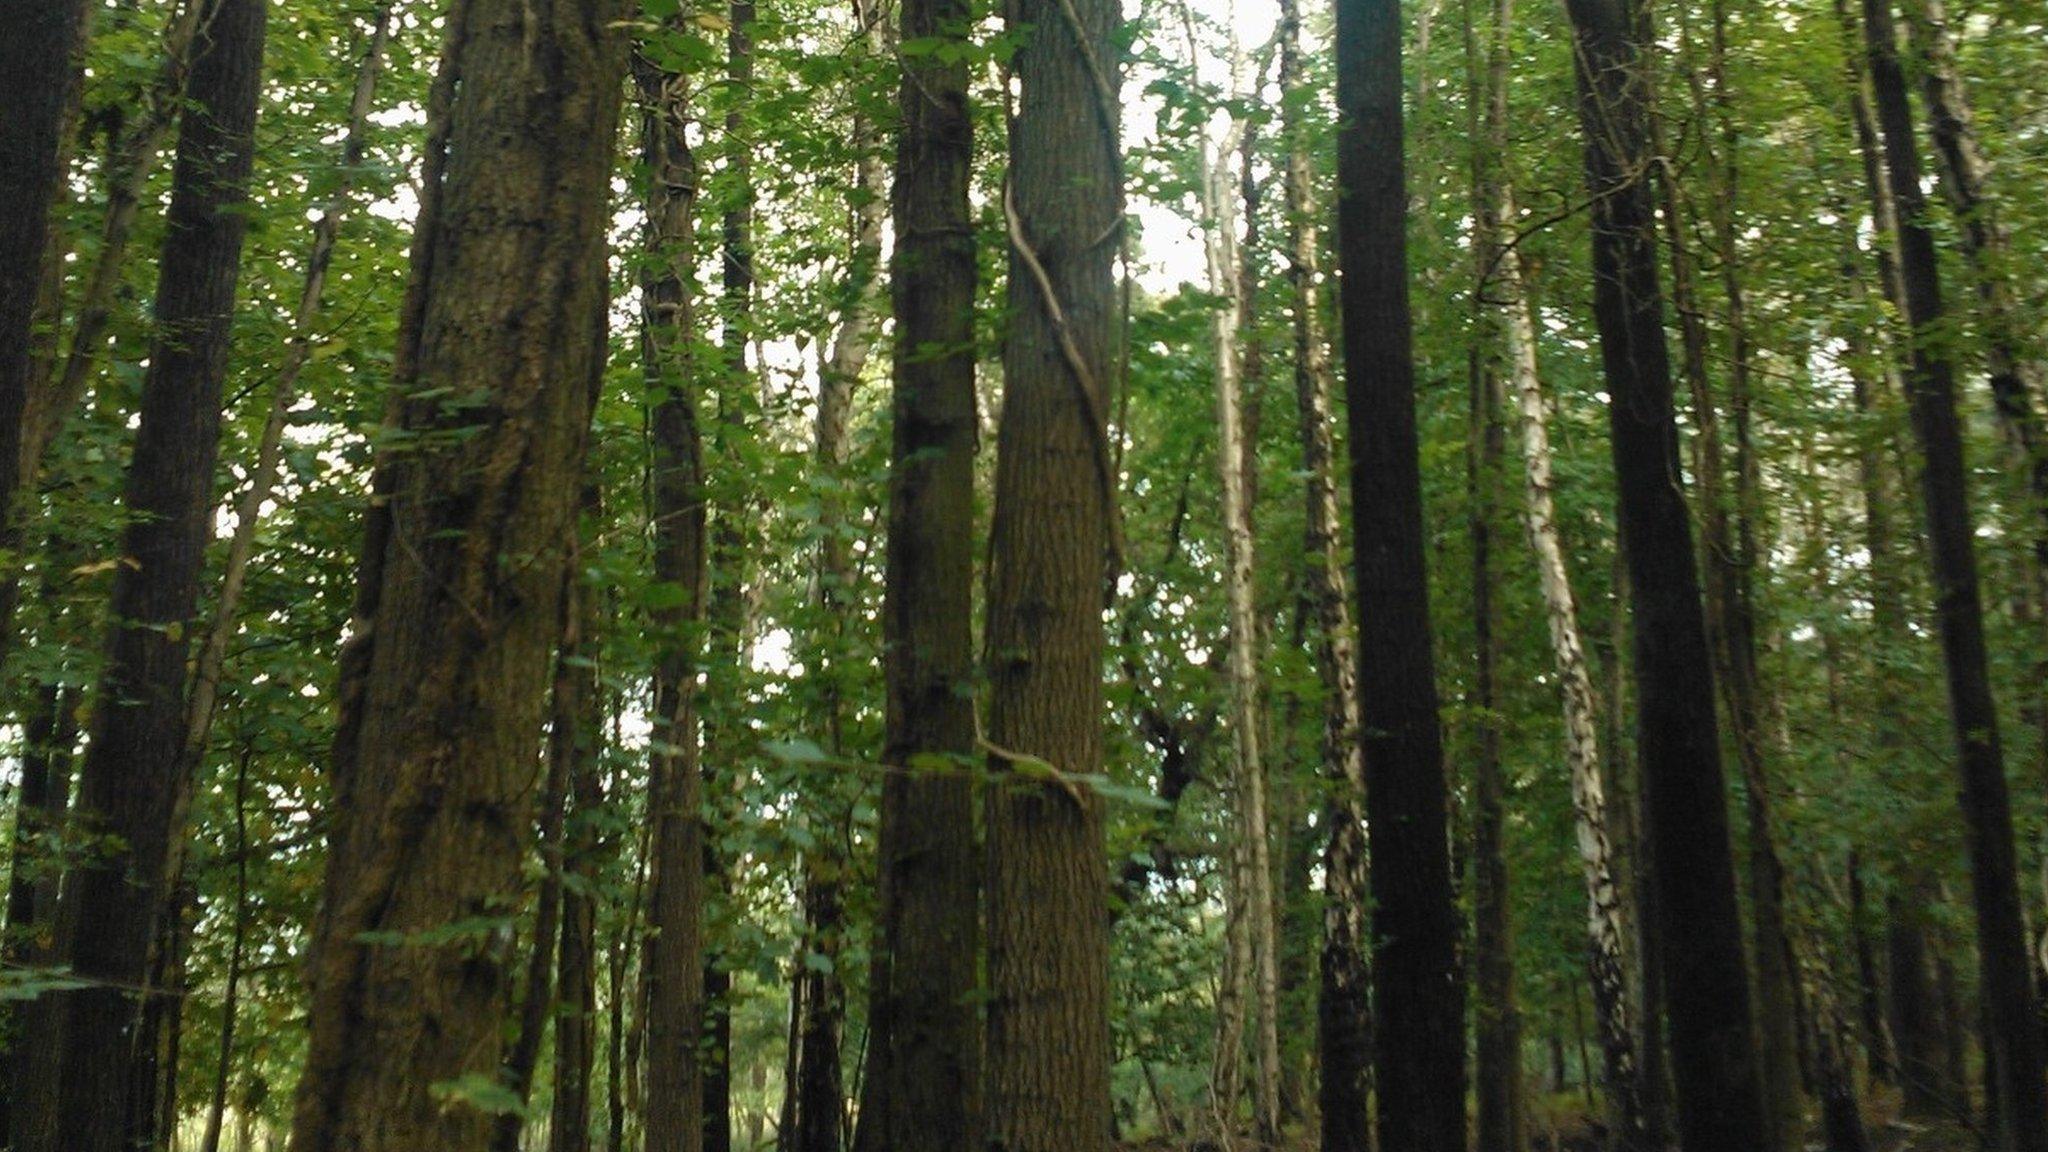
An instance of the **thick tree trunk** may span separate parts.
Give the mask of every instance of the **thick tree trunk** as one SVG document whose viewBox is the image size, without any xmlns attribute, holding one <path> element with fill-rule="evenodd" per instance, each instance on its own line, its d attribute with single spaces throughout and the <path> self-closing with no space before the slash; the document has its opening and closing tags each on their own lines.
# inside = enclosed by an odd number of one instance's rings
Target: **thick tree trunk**
<svg viewBox="0 0 2048 1152">
<path fill-rule="evenodd" d="M 1379 1145 L 1390 1152 L 1462 1152 L 1466 1143 L 1464 990 L 1457 954 L 1461 934 L 1448 846 L 1448 804 L 1424 565 L 1425 539 L 1418 455 L 1406 239 L 1407 197 L 1403 144 L 1400 8 L 1387 0 L 1339 0 L 1336 27 L 1338 109 L 1338 236 L 1359 621 L 1361 728 L 1367 779 L 1368 837 L 1372 859 L 1373 957 Z"/>
<path fill-rule="evenodd" d="M 895 239 L 890 278 L 894 320 L 891 466 L 883 616 L 886 700 L 880 828 L 878 945 L 870 975 L 868 1059 L 855 1152 L 943 1152 L 980 1146 L 980 1016 L 970 997 L 979 980 L 978 870 L 970 767 L 977 749 L 974 699 L 962 687 L 973 681 L 974 460 L 977 434 L 973 328 L 977 267 L 969 196 L 972 137 L 965 58 L 937 53 L 904 57 L 892 209 Z M 900 39 L 964 43 L 969 23 L 966 0 L 903 0 Z"/>
<path fill-rule="evenodd" d="M 698 1152 L 706 1136 L 704 1032 L 706 1009 L 704 927 L 706 863 L 696 685 L 708 583 L 706 493 L 694 347 L 699 339 L 694 294 L 696 252 L 694 217 L 699 171 L 687 137 L 688 81 L 642 58 L 633 67 L 643 107 L 642 144 L 650 184 L 646 192 L 648 265 L 643 277 L 642 356 L 651 410 L 651 519 L 655 529 L 655 578 L 667 591 L 665 607 L 651 615 L 658 637 L 654 674 L 656 740 L 649 769 L 655 813 L 651 836 L 649 928 L 643 958 L 645 1053 L 645 1137 L 647 1152 Z"/>
<path fill-rule="evenodd" d="M 333 780 L 336 825 L 311 960 L 311 1040 L 294 1116 L 293 1152 L 476 1152 L 486 1146 L 493 1121 L 464 1088 L 499 1073 L 508 971 L 502 909 L 520 893 L 531 828 L 531 786 L 552 652 L 560 635 L 564 568 L 573 548 L 580 473 L 602 361 L 606 195 L 625 59 L 620 6 L 610 0 L 462 0 L 447 16 L 449 47 L 429 105 L 429 141 L 413 272 L 394 369 L 393 427 L 402 437 L 381 459 L 367 531 L 354 642 L 344 658 Z"/>
<path fill-rule="evenodd" d="M 1921 488 L 1957 752 L 1963 817 L 1971 862 L 1980 969 L 1980 995 L 1986 1009 L 1985 1058 L 2000 1121 L 1996 1138 L 2004 1152 L 2048 1151 L 2048 1077 L 2018 893 L 2013 827 L 1988 666 L 1961 431 L 1955 407 L 1953 369 L 1944 337 L 1944 313 L 1935 248 L 1927 225 L 1910 109 L 1889 0 L 1864 0 L 1864 14 L 1869 73 L 1893 202 L 1905 318 L 1912 334 L 1908 357 L 1907 392 L 1921 457 Z"/>
<path fill-rule="evenodd" d="M 77 820 L 109 845 L 100 858 L 74 867 L 66 886 L 66 921 L 77 927 L 59 942 L 63 963 L 96 986 L 64 995 L 55 1135 L 64 1152 L 117 1152 L 156 1132 L 161 1070 L 158 1034 L 150 1028 L 153 972 L 167 969 L 157 952 L 170 920 L 173 846 L 182 839 L 181 772 L 188 625 L 196 609 L 211 521 L 222 397 L 253 157 L 267 5 L 257 0 L 221 0 L 195 60 L 182 127 L 154 311 L 156 325 L 124 505 L 137 517 L 125 533 L 121 552 L 137 562 L 117 568 L 112 599 L 113 630 L 90 742 L 81 771 Z"/>
<path fill-rule="evenodd" d="M 1119 8 L 1108 0 L 1022 0 L 1007 12 L 1012 30 L 1030 29 L 1012 63 L 1017 109 L 1011 121 L 1009 183 L 1003 194 L 1009 245 L 1008 312 L 994 510 L 990 535 L 985 635 L 991 703 L 986 741 L 994 779 L 987 796 L 988 987 L 985 1140 L 1007 1152 L 1108 1152 L 1112 1138 L 1108 980 L 1108 917 L 1103 800 L 1068 778 L 1100 771 L 1104 592 L 1116 504 L 1104 415 L 1108 381 L 1117 361 L 1118 299 L 1111 268 L 1124 218 L 1120 138 Z"/>
<path fill-rule="evenodd" d="M 80 81 L 75 56 L 84 40 L 93 5 L 84 0 L 43 0 L 19 5 L 9 12 L 9 34 L 0 40 L 0 87 L 9 93 L 9 110 L 0 121 L 0 201 L 9 207 L 0 217 L 0 291 L 0 548 L 15 549 L 20 537 L 16 505 L 24 472 L 22 431 L 30 400 L 30 380 L 38 340 L 35 328 L 50 234 L 49 215 L 62 187 L 64 140 L 76 107 L 74 93 Z M 18 572 L 0 573 L 0 655 L 8 647 Z"/>
<path fill-rule="evenodd" d="M 1634 661 L 1647 840 L 1654 844 L 1652 882 L 1664 998 L 1670 1025 L 1681 1143 L 1690 1150 L 1766 1148 L 1766 1119 L 1737 902 L 1713 694 L 1712 660 L 1702 613 L 1689 515 L 1678 479 L 1681 474 L 1651 194 L 1646 178 L 1650 157 L 1643 31 L 1623 0 L 1568 0 L 1575 35 L 1588 184 L 1592 195 L 1595 308 L 1608 387 L 1612 445 L 1634 618 Z"/>
</svg>

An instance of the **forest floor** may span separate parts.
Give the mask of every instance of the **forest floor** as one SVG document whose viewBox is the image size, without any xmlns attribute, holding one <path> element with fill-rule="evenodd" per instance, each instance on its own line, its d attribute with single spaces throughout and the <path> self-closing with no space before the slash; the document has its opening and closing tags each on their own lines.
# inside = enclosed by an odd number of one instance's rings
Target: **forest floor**
<svg viewBox="0 0 2048 1152">
<path fill-rule="evenodd" d="M 1977 1152 L 1981 1145 L 1976 1133 L 1963 1124 L 1904 1120 L 1899 1114 L 1896 1093 L 1880 1090 L 1865 1100 L 1865 1124 L 1872 1152 Z M 1558 1096 L 1540 1096 L 1530 1102 L 1528 1152 L 1604 1152 L 1604 1129 L 1577 1093 Z M 1249 1132 L 1243 1132 L 1226 1146 L 1207 1136 L 1154 1136 L 1122 1144 L 1120 1152 L 1244 1152 L 1257 1147 Z M 1313 1126 L 1289 1132 L 1279 1152 L 1316 1152 L 1316 1134 Z M 1827 1143 L 1816 1119 L 1802 1145 L 1803 1152 L 1824 1152 Z"/>
</svg>

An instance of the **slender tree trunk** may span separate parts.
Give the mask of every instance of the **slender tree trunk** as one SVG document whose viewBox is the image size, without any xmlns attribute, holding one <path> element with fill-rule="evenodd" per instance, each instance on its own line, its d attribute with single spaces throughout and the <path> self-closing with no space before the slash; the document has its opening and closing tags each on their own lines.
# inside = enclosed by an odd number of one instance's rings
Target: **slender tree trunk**
<svg viewBox="0 0 2048 1152">
<path fill-rule="evenodd" d="M 1238 335 L 1249 326 L 1248 298 L 1241 292 L 1242 273 L 1230 163 L 1233 147 L 1213 147 L 1205 140 L 1202 198 L 1209 291 L 1223 303 L 1212 309 L 1212 342 L 1218 422 L 1217 457 L 1225 543 L 1226 582 L 1229 617 L 1229 666 L 1237 851 L 1241 854 L 1236 915 L 1242 919 L 1243 968 L 1235 974 L 1250 994 L 1243 1010 L 1253 1031 L 1254 1125 L 1259 1143 L 1271 1146 L 1279 1136 L 1276 927 L 1267 778 L 1261 743 L 1259 623 L 1256 605 L 1256 563 L 1247 465 L 1257 461 L 1245 427 L 1243 352 Z M 1217 1101 L 1227 1123 L 1235 1096 Z M 1236 1065 L 1235 1053 L 1218 1053 Z"/>
<path fill-rule="evenodd" d="M 1447 841 L 1448 803 L 1424 566 L 1425 538 L 1418 455 L 1406 241 L 1407 193 L 1403 154 L 1400 8 L 1388 0 L 1339 0 L 1336 30 L 1338 105 L 1338 234 L 1359 615 L 1361 729 L 1367 779 L 1368 838 L 1372 857 L 1373 957 L 1379 1145 L 1390 1152 L 1463 1152 L 1466 1140 L 1464 994 L 1457 953 L 1461 934 Z"/>
<path fill-rule="evenodd" d="M 550 691 L 549 728 L 537 826 L 537 850 L 543 870 L 536 902 L 531 945 L 516 1017 L 516 1030 L 500 1079 L 523 1105 L 530 1105 L 535 1074 L 548 1026 L 555 1016 L 553 979 L 564 895 L 563 840 L 570 778 L 581 753 L 574 700 L 554 702 L 554 693 L 574 694 L 567 662 L 581 654 L 578 648 L 582 624 L 579 618 L 580 573 L 573 559 L 565 578 L 562 629 Z M 526 1125 L 525 1110 L 499 1113 L 492 1136 L 493 1152 L 519 1152 Z"/>
<path fill-rule="evenodd" d="M 563 655 L 558 658 L 551 704 L 551 740 L 567 729 L 573 746 L 569 771 L 570 809 L 565 822 L 561 865 L 564 875 L 555 985 L 553 1085 L 547 1152 L 590 1152 L 597 1026 L 595 921 L 599 903 L 594 887 L 617 856 L 597 824 L 605 815 L 606 795 L 600 768 L 603 702 L 596 663 L 601 623 L 598 591 L 576 580 L 570 589 L 573 629 L 565 629 Z M 586 512 L 594 504 L 586 489 Z"/>
<path fill-rule="evenodd" d="M 1501 478 L 1500 376 L 1496 321 L 1485 307 L 1488 281 L 1500 254 L 1497 214 L 1506 129 L 1506 37 L 1509 15 L 1497 3 L 1489 51 L 1483 60 L 1471 1 L 1461 11 L 1469 96 L 1467 117 L 1476 230 L 1472 300 L 1475 340 L 1469 355 L 1469 416 L 1467 446 L 1467 528 L 1472 554 L 1473 679 L 1469 698 L 1476 715 L 1470 784 L 1472 800 L 1472 963 L 1474 979 L 1476 1147 L 1482 1152 L 1520 1152 L 1526 1141 L 1521 1060 L 1521 1021 L 1515 986 L 1514 942 L 1506 843 L 1506 783 L 1502 767 L 1495 666 L 1499 655 L 1493 608 L 1493 537 L 1496 508 L 1492 491 Z"/>
<path fill-rule="evenodd" d="M 883 614 L 886 703 L 880 820 L 878 945 L 870 975 L 868 1063 L 854 1145 L 856 1152 L 943 1152 L 980 1146 L 980 1015 L 970 997 L 979 980 L 980 941 L 971 759 L 977 751 L 973 695 L 962 688 L 973 681 L 974 460 L 977 434 L 973 328 L 977 267 L 969 194 L 973 136 L 968 104 L 969 69 L 963 55 L 904 56 L 892 210 L 895 240 L 890 279 L 894 320 L 891 464 Z M 902 0 L 900 39 L 962 44 L 969 33 L 965 0 Z"/>
<path fill-rule="evenodd" d="M 0 958 L 11 964 L 47 965 L 55 961 L 60 924 L 58 898 L 63 869 L 59 852 L 71 797 L 71 779 L 80 710 L 75 688 L 47 687 L 25 726 L 21 790 L 17 802 L 6 933 L 0 940 Z M 52 1142 L 58 1069 L 48 1057 L 56 1042 L 64 1005 L 58 997 L 44 996 L 20 1005 L 7 1013 L 6 1090 L 6 1136 L 12 1149 L 45 1148 Z"/>
<path fill-rule="evenodd" d="M 234 1056 L 240 992 L 250 911 L 248 863 L 251 853 L 247 827 L 248 779 L 253 750 L 245 746 L 238 760 L 234 791 L 235 857 L 236 883 L 233 926 L 221 1016 L 219 1054 L 199 1152 L 219 1152 Z"/>
<path fill-rule="evenodd" d="M 1911 331 L 1906 387 L 1921 455 L 1921 485 L 1961 787 L 1962 812 L 1971 861 L 1982 995 L 1988 1025 L 1984 1039 L 1987 1075 L 1997 1098 L 1999 1148 L 2006 1152 L 2048 1151 L 2048 1078 L 2018 893 L 2013 827 L 1994 702 L 1990 686 L 1961 431 L 1955 407 L 1953 369 L 1943 337 L 1944 312 L 1934 243 L 1927 227 L 1909 105 L 1889 0 L 1865 0 L 1864 13 L 1869 72 L 1896 220 L 1905 319 Z"/>
<path fill-rule="evenodd" d="M 1363 825 L 1365 775 L 1360 736 L 1358 674 L 1347 584 L 1341 558 L 1333 404 L 1335 380 L 1323 332 L 1319 280 L 1321 259 L 1308 132 L 1306 123 L 1299 0 L 1282 0 L 1279 69 L 1287 159 L 1284 173 L 1298 434 L 1302 447 L 1305 497 L 1303 553 L 1307 586 L 1316 621 L 1316 659 L 1325 699 L 1320 749 L 1321 773 L 1335 796 L 1322 813 L 1330 831 L 1324 858 L 1325 899 L 1317 1010 L 1321 1147 L 1326 1152 L 1367 1152 L 1372 1049 L 1368 928 L 1369 884 Z"/>
<path fill-rule="evenodd" d="M 294 1116 L 293 1152 L 475 1152 L 487 1146 L 493 1118 L 464 1097 L 464 1085 L 499 1073 L 509 958 L 495 919 L 520 890 L 531 825 L 530 785 L 575 525 L 581 467 L 603 358 L 605 197 L 625 62 L 621 7 L 611 0 L 461 0 L 446 17 L 449 45 L 429 106 L 429 140 L 413 271 L 394 368 L 393 422 L 403 439 L 380 460 L 362 565 L 355 644 L 344 656 L 333 778 L 336 824 L 310 967 L 311 1037 Z"/>
<path fill-rule="evenodd" d="M 696 701 L 708 578 L 705 469 L 697 390 L 694 214 L 698 191 L 698 168 L 687 137 L 688 79 L 662 70 L 642 56 L 633 65 L 643 108 L 643 155 L 649 174 L 646 244 L 650 258 L 643 276 L 642 357 L 651 409 L 651 517 L 655 530 L 655 574 L 667 606 L 651 615 L 661 643 L 655 654 L 656 741 L 649 771 L 655 814 L 651 837 L 649 932 L 642 962 L 645 991 L 645 1139 L 647 1152 L 698 1152 L 707 1137 L 704 1034 L 707 992 L 704 929 L 707 836 L 702 824 L 702 774 Z"/>
<path fill-rule="evenodd" d="M 1021 0 L 1006 14 L 1012 31 L 1029 30 L 1012 62 L 1017 107 L 1009 125 L 1010 167 L 1004 202 L 1009 244 L 1008 313 L 994 509 L 989 546 L 985 639 L 991 702 L 986 742 L 995 779 L 986 796 L 988 981 L 984 1140 L 1008 1152 L 1107 1152 L 1111 1141 L 1107 883 L 1102 798 L 1069 778 L 1100 770 L 1105 559 L 1113 554 L 1115 495 L 1104 415 L 1109 377 L 1117 362 L 1118 300 L 1111 269 L 1124 216 L 1120 138 L 1119 7 L 1108 0 Z"/>
<path fill-rule="evenodd" d="M 1568 0 L 1574 31 L 1588 182 L 1592 194 L 1595 307 L 1608 386 L 1611 437 L 1634 618 L 1634 663 L 1638 702 L 1638 743 L 1647 818 L 1642 835 L 1654 844 L 1652 885 L 1665 1003 L 1669 1013 L 1681 1143 L 1688 1150 L 1766 1148 L 1766 1120 L 1736 894 L 1713 694 L 1712 661 L 1701 606 L 1688 510 L 1677 480 L 1681 473 L 1650 187 L 1647 83 L 1641 55 L 1647 36 L 1623 0 Z"/>
<path fill-rule="evenodd" d="M 113 629 L 90 744 L 81 770 L 78 820 L 108 845 L 98 859 L 75 866 L 67 883 L 65 920 L 77 928 L 59 942 L 63 962 L 94 986 L 64 995 L 55 1135 L 64 1152 L 114 1152 L 147 1141 L 157 1125 L 159 1034 L 150 1029 L 152 973 L 166 969 L 157 950 L 170 919 L 173 845 L 182 839 L 180 767 L 186 684 L 186 628 L 196 608 L 211 519 L 223 386 L 251 173 L 267 5 L 257 0 L 222 0 L 195 60 L 189 95 L 193 106 L 183 121 L 155 303 L 155 332 L 124 503 L 136 518 L 124 534 L 123 553 L 137 562 L 117 568 L 112 599 Z"/>
</svg>

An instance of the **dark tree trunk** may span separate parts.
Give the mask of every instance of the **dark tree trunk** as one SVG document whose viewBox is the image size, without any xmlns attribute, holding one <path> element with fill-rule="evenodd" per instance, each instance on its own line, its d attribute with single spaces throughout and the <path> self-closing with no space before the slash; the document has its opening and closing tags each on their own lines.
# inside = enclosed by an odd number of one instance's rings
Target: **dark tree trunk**
<svg viewBox="0 0 2048 1152">
<path fill-rule="evenodd" d="M 26 725 L 24 756 L 11 864 L 8 915 L 2 958 L 9 963 L 49 965 L 55 958 L 58 939 L 58 897 L 63 865 L 56 849 L 67 819 L 79 713 L 76 689 L 47 687 Z M 6 1128 L 0 1130 L 12 1149 L 45 1148 L 54 1137 L 47 1127 L 55 1122 L 56 1061 L 48 1059 L 64 1005 L 59 997 L 45 996 L 14 1007 L 7 1015 L 5 1070 Z"/>
<path fill-rule="evenodd" d="M 555 698 L 575 693 L 568 683 L 574 674 L 567 662 L 576 656 L 581 623 L 577 616 L 578 575 L 572 563 L 564 587 L 565 600 L 562 632 L 550 694 L 549 729 L 537 827 L 537 848 L 543 870 L 536 902 L 531 944 L 516 1016 L 516 1030 L 501 1078 L 522 1104 L 530 1104 L 534 1078 L 549 1023 L 553 1020 L 553 981 L 564 894 L 563 839 L 569 781 L 580 753 L 574 701 Z M 524 1111 L 507 1111 L 497 1116 L 492 1141 L 493 1152 L 519 1152 L 527 1120 Z"/>
<path fill-rule="evenodd" d="M 1679 1139 L 1689 1151 L 1766 1148 L 1766 1121 L 1738 908 L 1713 692 L 1712 659 L 1703 618 L 1689 513 L 1677 478 L 1682 474 L 1657 256 L 1649 170 L 1644 32 L 1623 0 L 1568 0 L 1575 36 L 1588 184 L 1593 196 L 1594 303 L 1608 388 L 1612 446 L 1632 603 L 1638 742 L 1646 816 L 1643 838 L 1652 844 L 1655 921 L 1677 1090 Z"/>
<path fill-rule="evenodd" d="M 1998 1101 L 1998 1147 L 2006 1152 L 2048 1152 L 2048 1076 L 2019 899 L 2013 827 L 1986 650 L 1965 464 L 1935 247 L 1928 225 L 1909 104 L 1889 0 L 1864 0 L 1868 67 L 1894 208 L 1904 316 L 1911 332 L 1906 387 L 1922 464 L 1920 480 L 1960 777 L 1962 812 L 1970 856 L 1982 995 L 1988 1025 L 1984 1040 L 1987 1075 Z"/>
<path fill-rule="evenodd" d="M 218 1152 L 223 1132 L 229 1085 L 234 1062 L 240 991 L 250 916 L 248 813 L 249 768 L 254 749 L 244 745 L 238 757 L 234 790 L 235 858 L 236 883 L 232 935 L 221 1015 L 218 1058 L 199 1152 Z"/>
<path fill-rule="evenodd" d="M 564 630 L 564 658 L 558 659 L 551 709 L 551 740 L 560 742 L 566 729 L 571 746 L 569 774 L 570 808 L 565 821 L 562 860 L 564 886 L 556 960 L 555 1035 L 548 1152 L 589 1152 L 593 1107 L 592 1082 L 597 1026 L 595 921 L 598 903 L 593 889 L 616 856 L 597 824 L 605 815 L 606 795 L 598 759 L 602 743 L 602 705 L 597 670 L 599 614 L 597 589 L 572 583 L 570 610 L 576 627 Z M 586 512 L 592 502 L 586 493 Z"/>
<path fill-rule="evenodd" d="M 61 188 L 65 138 L 75 107 L 74 93 L 80 80 L 74 56 L 84 39 L 93 5 L 84 0 L 31 0 L 11 5 L 7 15 L 8 34 L 0 40 L 0 89 L 8 92 L 8 112 L 0 121 L 0 202 L 8 206 L 0 216 L 0 283 L 0 548 L 16 548 L 20 535 L 15 506 L 24 472 L 22 428 L 28 411 L 38 303 L 49 236 L 49 212 Z M 0 572 L 0 654 L 4 654 L 11 636 L 12 612 L 19 585 L 16 571 Z"/>
<path fill-rule="evenodd" d="M 1857 854 L 1851 852 L 1847 868 L 1851 940 L 1857 969 L 1858 1015 L 1859 1040 L 1866 1054 L 1871 1080 L 1890 1083 L 1895 1080 L 1893 1062 L 1885 1030 L 1882 1003 L 1882 989 L 1872 931 L 1876 915 L 1867 898 L 1861 862 Z"/>
<path fill-rule="evenodd" d="M 1009 184 L 1003 196 L 1009 243 L 1008 312 L 994 510 L 989 545 L 985 641 L 990 686 L 987 890 L 986 1144 L 1007 1152 L 1107 1152 L 1111 1144 L 1107 873 L 1102 798 L 1067 778 L 1100 769 L 1105 562 L 1114 534 L 1114 489 L 1103 413 L 1119 335 L 1112 265 L 1124 219 L 1120 121 L 1119 8 L 1109 0 L 1020 0 L 1006 13 L 1011 30 L 1031 29 L 1012 62 L 1018 106 L 1011 122 Z"/>
<path fill-rule="evenodd" d="M 706 978 L 703 931 L 706 872 L 696 678 L 703 655 L 700 637 L 708 578 L 704 467 L 693 347 L 699 338 L 693 292 L 698 168 L 687 138 L 687 80 L 641 59 L 634 66 L 643 108 L 643 154 L 651 182 L 647 192 L 649 262 L 643 278 L 642 357 L 652 410 L 651 519 L 655 527 L 655 579 L 668 590 L 667 607 L 651 615 L 658 637 L 654 685 L 656 741 L 649 771 L 655 815 L 651 836 L 649 932 L 643 959 L 646 1060 L 645 1135 L 647 1152 L 697 1152 L 706 1138 L 704 1029 Z"/>
<path fill-rule="evenodd" d="M 608 179 L 624 69 L 623 6 L 611 0 L 460 0 L 447 15 L 448 49 L 428 107 L 428 140 L 414 263 L 393 371 L 392 426 L 403 438 L 379 460 L 362 564 L 353 643 L 345 654 L 333 767 L 335 830 L 309 967 L 311 1036 L 291 1134 L 294 1152 L 477 1152 L 487 1146 L 493 1117 L 464 1098 L 459 1085 L 500 1072 L 510 958 L 498 919 L 523 888 L 521 865 L 531 850 L 532 782 L 552 655 L 560 635 L 564 570 L 573 548 L 580 474 L 602 364 Z"/>
<path fill-rule="evenodd" d="M 154 973 L 172 970 L 160 948 L 170 926 L 172 869 L 186 786 L 179 776 L 185 713 L 187 631 L 196 609 L 211 521 L 223 388 L 246 215 L 243 210 L 253 159 L 267 5 L 259 0 L 222 0 L 195 57 L 181 130 L 154 311 L 156 328 L 124 503 L 135 518 L 125 533 L 121 552 L 137 562 L 117 568 L 112 596 L 113 630 L 82 775 L 76 818 L 91 833 L 108 837 L 106 851 L 74 869 L 66 886 L 64 919 L 76 929 L 59 942 L 63 963 L 98 986 L 64 994 L 55 1134 L 63 1152 L 110 1152 L 154 1145 L 162 1067 L 150 986 Z"/>
<path fill-rule="evenodd" d="M 1371 874 L 1378 1143 L 1389 1152 L 1463 1152 L 1466 1143 L 1464 989 L 1457 956 L 1461 932 L 1448 847 L 1448 804 L 1430 626 L 1417 436 L 1406 242 L 1407 190 L 1404 169 L 1400 8 L 1397 0 L 1339 0 L 1336 29 L 1338 107 L 1338 248 L 1359 623 L 1361 728 L 1366 771 Z"/>
</svg>

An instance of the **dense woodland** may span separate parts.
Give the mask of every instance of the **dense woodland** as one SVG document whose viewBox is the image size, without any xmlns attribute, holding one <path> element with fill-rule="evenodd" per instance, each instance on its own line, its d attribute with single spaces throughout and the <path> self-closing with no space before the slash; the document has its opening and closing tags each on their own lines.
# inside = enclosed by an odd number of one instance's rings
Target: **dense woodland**
<svg viewBox="0 0 2048 1152">
<path fill-rule="evenodd" d="M 1334 0 L 851 0 L 0 0 L 0 798 L 7 893 L 0 951 L 0 1143 L 13 1152 L 1109 1152 L 1110 1148 L 1415 1152 L 2048 1150 L 2048 15 L 2036 0 Z"/>
</svg>

